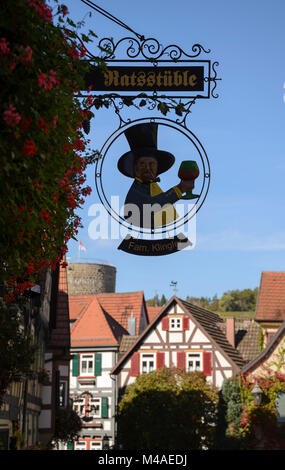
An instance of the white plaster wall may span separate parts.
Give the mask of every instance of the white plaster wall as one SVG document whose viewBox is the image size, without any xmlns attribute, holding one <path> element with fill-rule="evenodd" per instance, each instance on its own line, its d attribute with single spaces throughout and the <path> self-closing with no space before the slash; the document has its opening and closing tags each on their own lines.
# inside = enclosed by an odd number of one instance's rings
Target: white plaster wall
<svg viewBox="0 0 285 470">
<path fill-rule="evenodd" d="M 102 352 L 102 368 L 109 368 L 111 369 L 113 365 L 113 354 L 110 350 L 109 352 Z"/>
<path fill-rule="evenodd" d="M 169 342 L 172 343 L 181 343 L 183 338 L 183 333 L 181 332 L 169 332 Z"/>
<path fill-rule="evenodd" d="M 39 427 L 40 429 L 45 428 L 50 428 L 51 426 L 51 410 L 42 410 L 39 417 Z"/>
<path fill-rule="evenodd" d="M 151 343 L 155 343 L 160 342 L 160 341 L 155 331 L 153 331 L 145 338 L 144 343 L 146 344 Z"/>
<path fill-rule="evenodd" d="M 218 361 L 221 366 L 224 367 L 231 367 L 231 366 L 230 362 L 226 360 L 226 358 L 218 351 L 215 352 L 215 353 Z"/>
<path fill-rule="evenodd" d="M 96 387 L 101 388 L 105 387 L 110 388 L 112 387 L 112 380 L 110 376 L 109 371 L 106 371 L 102 370 L 102 375 L 97 377 L 96 380 Z"/>
<path fill-rule="evenodd" d="M 43 405 L 46 405 L 51 404 L 52 391 L 52 387 L 50 386 L 43 386 L 42 389 L 42 397 L 41 395 Z"/>
<path fill-rule="evenodd" d="M 204 335 L 200 329 L 197 329 L 197 330 L 194 335 L 192 341 L 193 343 L 198 342 L 204 342 L 202 343 L 208 342 L 209 344 L 209 342 L 208 338 Z"/>
</svg>

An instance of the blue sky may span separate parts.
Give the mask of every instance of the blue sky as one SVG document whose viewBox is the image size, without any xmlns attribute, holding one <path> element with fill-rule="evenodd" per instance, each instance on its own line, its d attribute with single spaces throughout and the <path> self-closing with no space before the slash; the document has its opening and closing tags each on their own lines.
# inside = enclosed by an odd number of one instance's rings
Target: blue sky
<svg viewBox="0 0 285 470">
<path fill-rule="evenodd" d="M 188 127 L 199 139 L 206 149 L 211 168 L 211 181 L 209 193 L 196 218 L 196 244 L 195 249 L 161 257 L 142 257 L 130 255 L 117 250 L 120 240 L 95 240 L 90 237 L 90 225 L 93 219 L 91 206 L 99 202 L 94 183 L 94 168 L 88 169 L 88 182 L 93 189 L 80 213 L 84 227 L 80 229 L 78 237 L 88 250 L 80 253 L 81 261 L 106 261 L 117 267 L 116 292 L 144 290 L 146 298 L 164 294 L 169 298 L 173 293 L 170 286 L 171 281 L 177 281 L 177 295 L 184 299 L 187 295 L 212 297 L 233 289 L 253 288 L 259 285 L 262 270 L 285 271 L 285 223 L 284 218 L 285 184 L 285 152 L 284 148 L 285 132 L 285 58 L 284 54 L 285 42 L 285 4 L 283 0 L 274 0 L 270 3 L 258 0 L 221 0 L 200 2 L 163 0 L 136 2 L 129 0 L 101 0 L 98 4 L 145 37 L 155 37 L 162 45 L 177 44 L 186 52 L 191 50 L 193 44 L 199 43 L 212 52 L 203 58 L 219 62 L 218 75 L 223 79 L 217 84 L 218 99 L 200 100 L 193 107 L 187 122 Z M 92 147 L 100 149 L 106 140 L 118 127 L 119 121 L 112 110 L 96 111 L 90 135 Z M 85 17 L 87 28 L 92 28 L 99 37 L 113 37 L 116 42 L 130 33 L 93 10 L 91 18 Z M 107 166 L 103 177 L 107 192 L 118 185 L 126 192 L 130 182 L 118 178 Z M 91 10 L 79 0 L 66 1 L 73 21 L 80 21 Z M 179 146 L 177 160 L 186 159 L 192 150 L 186 144 Z M 147 117 L 145 110 L 137 112 L 128 107 L 126 117 L 134 119 Z M 78 243 L 69 241 L 69 255 L 72 261 L 78 256 Z M 177 183 L 178 163 L 170 175 L 172 185 Z"/>
</svg>

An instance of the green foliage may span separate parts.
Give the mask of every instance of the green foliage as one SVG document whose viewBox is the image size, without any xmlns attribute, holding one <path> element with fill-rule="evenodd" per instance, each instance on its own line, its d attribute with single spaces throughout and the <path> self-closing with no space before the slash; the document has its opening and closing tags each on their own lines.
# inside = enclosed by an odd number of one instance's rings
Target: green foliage
<svg viewBox="0 0 285 470">
<path fill-rule="evenodd" d="M 3 202 L 0 215 L 1 231 L 0 239 L 1 281 L 8 282 L 10 293 L 22 291 L 28 286 L 22 281 L 33 280 L 33 275 L 43 267 L 52 266 L 61 259 L 67 249 L 66 244 L 71 237 L 75 238 L 80 221 L 74 210 L 82 205 L 91 188 L 84 186 L 86 165 L 94 160 L 93 151 L 87 149 L 88 142 L 82 131 L 82 121 L 91 117 L 87 102 L 83 102 L 76 96 L 84 86 L 83 76 L 86 66 L 82 58 L 86 51 L 72 30 L 72 20 L 65 19 L 66 7 L 58 7 L 58 25 L 51 10 L 43 0 L 16 0 L 12 2 L 5 1 L 1 4 L 0 17 L 1 38 L 0 45 L 0 144 L 1 158 L 0 197 Z M 56 9 L 57 0 L 52 2 Z"/>
<path fill-rule="evenodd" d="M 32 364 L 37 350 L 37 346 L 34 341 L 31 335 L 27 334 L 23 328 L 22 317 L 18 309 L 11 305 L 6 305 L 1 300 L 0 307 L 0 403 L 9 384 L 17 374 L 27 374 L 30 370 Z"/>
<path fill-rule="evenodd" d="M 211 298 L 209 297 L 200 297 L 200 298 L 192 296 L 188 296 L 186 297 L 186 301 L 193 304 L 206 309 L 213 311 L 218 311 L 219 309 L 219 301 L 217 297 L 217 295 L 216 295 Z"/>
<path fill-rule="evenodd" d="M 161 298 L 156 294 L 152 299 L 148 299 L 146 303 L 150 306 L 162 306 L 166 304 L 167 302 L 167 300 L 164 294 L 162 294 Z"/>
<path fill-rule="evenodd" d="M 255 309 L 258 292 L 258 288 L 252 289 L 245 289 L 241 291 L 239 290 L 235 290 L 229 291 L 223 294 L 223 295 L 219 301 L 219 309 L 224 312 L 234 311 L 238 312 L 239 311 L 254 311 Z"/>
<path fill-rule="evenodd" d="M 273 372 L 264 367 L 264 377 L 258 377 L 258 384 L 261 388 L 263 392 L 262 402 L 260 406 L 255 406 L 251 392 L 255 382 L 254 377 L 248 376 L 241 376 L 241 393 L 243 405 L 243 410 L 240 423 L 241 433 L 247 441 L 249 449 L 254 449 L 261 445 L 266 449 L 275 449 L 273 450 L 283 449 L 285 444 L 285 427 L 278 424 L 276 414 L 276 398 L 280 392 L 285 392 L 285 375 L 278 372 Z"/>
<path fill-rule="evenodd" d="M 59 441 L 68 442 L 74 440 L 80 431 L 82 427 L 82 423 L 80 418 L 78 414 L 70 407 L 65 408 L 60 408 L 56 411 L 55 426 L 55 430 L 53 438 L 54 441 Z"/>
<path fill-rule="evenodd" d="M 186 301 L 193 304 L 206 309 L 217 312 L 254 312 L 258 293 L 258 288 L 253 289 L 234 290 L 224 293 L 219 300 L 215 294 L 213 297 L 203 297 L 187 296 Z"/>
<path fill-rule="evenodd" d="M 207 383 L 205 377 L 199 372 L 187 373 L 174 369 L 163 368 L 145 375 L 141 375 L 137 378 L 135 383 L 129 386 L 119 404 L 118 413 L 118 427 L 119 441 L 126 450 L 143 449 L 206 449 L 212 446 L 214 436 L 218 395 L 216 389 Z"/>
</svg>

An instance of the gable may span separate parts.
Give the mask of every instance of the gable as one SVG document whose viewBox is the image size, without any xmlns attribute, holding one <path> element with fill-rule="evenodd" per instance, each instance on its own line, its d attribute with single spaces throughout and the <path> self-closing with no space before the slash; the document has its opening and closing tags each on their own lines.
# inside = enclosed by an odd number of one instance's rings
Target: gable
<svg viewBox="0 0 285 470">
<path fill-rule="evenodd" d="M 285 373 L 285 320 L 281 326 L 278 330 L 276 334 L 272 337 L 269 343 L 263 351 L 255 358 L 247 364 L 242 368 L 241 373 L 254 374 L 255 376 L 259 376 L 270 375 L 276 372 Z"/>
<path fill-rule="evenodd" d="M 219 354 L 219 363 L 218 367 L 227 367 L 232 375 L 233 370 L 238 371 L 244 362 L 238 351 L 233 348 L 217 325 L 222 320 L 219 316 L 212 312 L 196 307 L 191 304 L 186 303 L 177 298 L 173 298 L 147 328 L 131 348 L 119 361 L 113 369 L 111 373 L 117 374 L 124 367 L 129 367 L 129 362 L 133 353 L 145 351 L 166 351 L 165 358 L 165 364 L 168 368 L 172 366 L 177 367 L 177 353 L 180 351 L 185 351 L 190 354 L 192 349 L 198 352 L 209 351 L 217 351 Z M 173 350 L 173 354 L 169 353 Z M 193 308 L 195 311 L 193 315 Z"/>
<path fill-rule="evenodd" d="M 261 274 L 260 286 L 255 317 L 256 321 L 271 321 L 282 322 L 285 318 L 285 272 L 266 271 Z"/>
</svg>

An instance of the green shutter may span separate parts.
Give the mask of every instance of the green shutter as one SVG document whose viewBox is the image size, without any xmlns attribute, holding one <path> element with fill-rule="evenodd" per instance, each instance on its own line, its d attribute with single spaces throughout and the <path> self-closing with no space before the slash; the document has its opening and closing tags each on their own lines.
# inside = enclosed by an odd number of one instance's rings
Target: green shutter
<svg viewBox="0 0 285 470">
<path fill-rule="evenodd" d="M 101 376 L 101 368 L 102 358 L 102 354 L 100 353 L 96 353 L 95 356 L 95 376 Z"/>
<path fill-rule="evenodd" d="M 102 397 L 102 402 L 101 406 L 102 412 L 102 418 L 108 418 L 108 397 Z"/>
<path fill-rule="evenodd" d="M 76 377 L 79 376 L 79 354 L 77 354 L 79 353 L 75 354 L 73 359 L 72 366 L 72 376 Z"/>
</svg>

